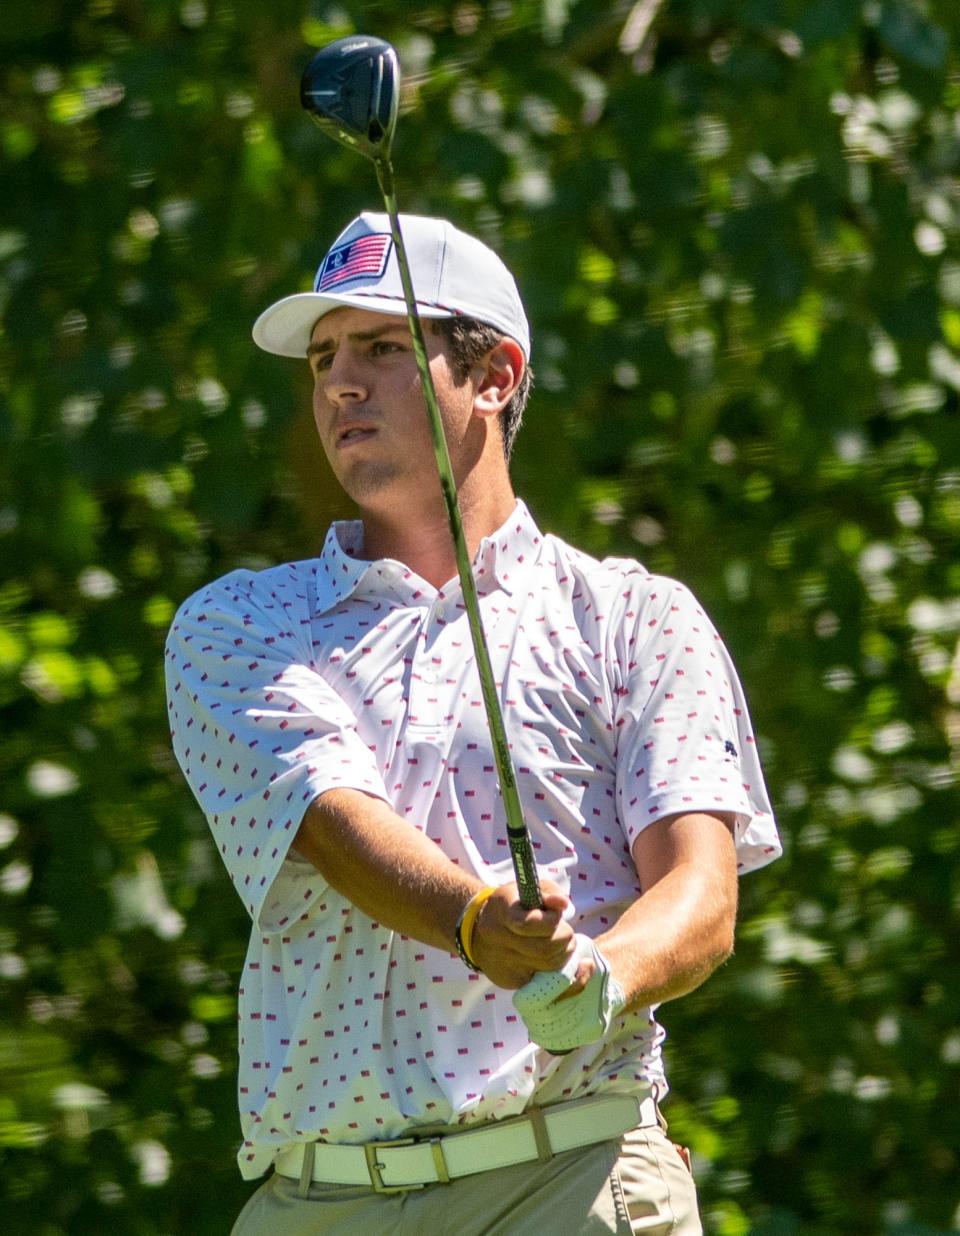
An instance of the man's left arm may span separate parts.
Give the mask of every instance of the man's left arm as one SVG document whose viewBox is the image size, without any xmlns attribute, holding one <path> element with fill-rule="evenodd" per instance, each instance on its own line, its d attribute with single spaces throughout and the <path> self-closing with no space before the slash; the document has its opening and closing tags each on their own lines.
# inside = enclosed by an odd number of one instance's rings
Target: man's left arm
<svg viewBox="0 0 960 1236">
<path fill-rule="evenodd" d="M 636 838 L 631 852 L 641 883 L 641 893 L 612 928 L 594 941 L 609 963 L 613 975 L 623 990 L 627 1007 L 655 1004 L 686 994 L 701 984 L 733 951 L 737 901 L 737 868 L 732 815 L 697 813 L 669 816 L 646 827 Z"/>
<path fill-rule="evenodd" d="M 566 1050 L 603 1038 L 622 1009 L 659 1003 L 692 991 L 732 952 L 739 876 L 769 862 L 781 853 L 744 695 L 732 661 L 713 625 L 689 590 L 675 581 L 645 575 L 639 570 L 623 580 L 624 613 L 608 612 L 611 641 L 608 664 L 616 702 L 612 718 L 616 733 L 616 808 L 639 876 L 640 894 L 608 931 L 593 940 L 576 934 L 574 954 L 559 972 L 540 972 L 513 997 L 534 1042 Z"/>
<path fill-rule="evenodd" d="M 552 1051 L 566 1051 L 604 1037 L 616 1015 L 628 1007 L 656 1004 L 685 994 L 700 985 L 732 952 L 737 902 L 737 864 L 731 815 L 694 812 L 669 816 L 648 826 L 636 837 L 632 851 L 642 891 L 610 930 L 593 940 L 577 935 L 578 950 L 560 972 L 540 972 L 513 997 L 533 1041 Z"/>
</svg>

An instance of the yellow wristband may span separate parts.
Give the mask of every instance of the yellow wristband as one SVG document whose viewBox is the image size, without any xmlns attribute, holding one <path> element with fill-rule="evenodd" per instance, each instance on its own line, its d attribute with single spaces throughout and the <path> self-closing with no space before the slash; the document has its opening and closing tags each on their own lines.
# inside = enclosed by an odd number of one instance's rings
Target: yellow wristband
<svg viewBox="0 0 960 1236">
<path fill-rule="evenodd" d="M 496 886 L 487 886 L 473 896 L 464 909 L 457 924 L 455 934 L 458 951 L 462 959 L 468 967 L 476 971 L 480 970 L 473 958 L 472 949 L 472 934 L 478 916 L 483 905 L 497 890 Z"/>
</svg>

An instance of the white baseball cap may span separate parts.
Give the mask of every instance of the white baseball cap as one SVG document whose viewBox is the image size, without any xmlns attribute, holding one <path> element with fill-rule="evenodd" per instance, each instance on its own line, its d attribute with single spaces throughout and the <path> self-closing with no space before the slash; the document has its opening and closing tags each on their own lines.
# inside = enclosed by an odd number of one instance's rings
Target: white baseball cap
<svg viewBox="0 0 960 1236">
<path fill-rule="evenodd" d="M 315 323 L 325 314 L 341 306 L 352 306 L 386 314 L 407 315 L 399 269 L 387 213 L 364 212 L 338 236 L 318 268 L 313 291 L 287 296 L 266 309 L 253 325 L 253 339 L 263 350 L 283 356 L 305 358 Z M 515 280 L 499 256 L 485 244 L 442 219 L 410 215 L 399 216 L 420 318 L 469 317 L 492 326 L 517 342 L 530 361 L 530 331 Z"/>
</svg>

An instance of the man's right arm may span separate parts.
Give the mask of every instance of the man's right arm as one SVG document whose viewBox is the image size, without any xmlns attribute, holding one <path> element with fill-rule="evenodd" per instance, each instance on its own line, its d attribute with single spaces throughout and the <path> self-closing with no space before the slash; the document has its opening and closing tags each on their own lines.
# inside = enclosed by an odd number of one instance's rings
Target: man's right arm
<svg viewBox="0 0 960 1236">
<path fill-rule="evenodd" d="M 285 567 L 259 574 L 238 571 L 198 592 L 181 606 L 168 635 L 166 665 L 172 742 L 180 766 L 206 816 L 228 873 L 259 930 L 276 930 L 302 911 L 323 891 L 312 870 L 361 911 L 387 927 L 449 952 L 455 949 L 455 923 L 482 882 L 478 876 L 457 866 L 408 820 L 392 811 L 373 753 L 357 733 L 355 717 L 334 688 L 311 665 L 300 634 L 305 628 L 304 590 Z M 562 965 L 573 945 L 571 928 L 560 917 L 568 902 L 555 886 L 545 886 L 547 911 L 523 911 L 514 884 L 507 884 L 483 904 L 473 932 L 472 957 L 495 984 L 516 989 L 537 971 Z M 291 844 L 308 862 L 288 863 Z"/>
<path fill-rule="evenodd" d="M 307 809 L 291 847 L 320 871 L 329 884 L 361 911 L 384 926 L 448 952 L 455 949 L 455 926 L 466 904 L 484 885 L 447 858 L 437 845 L 395 812 L 381 799 L 358 790 L 336 788 L 321 793 Z M 537 971 L 560 969 L 573 949 L 573 930 L 561 917 L 568 900 L 555 885 L 543 883 L 545 909 L 526 911 L 520 904 L 515 883 L 502 885 L 482 907 L 482 928 L 474 936 L 475 959 L 492 983 L 508 988 L 519 988 Z"/>
</svg>

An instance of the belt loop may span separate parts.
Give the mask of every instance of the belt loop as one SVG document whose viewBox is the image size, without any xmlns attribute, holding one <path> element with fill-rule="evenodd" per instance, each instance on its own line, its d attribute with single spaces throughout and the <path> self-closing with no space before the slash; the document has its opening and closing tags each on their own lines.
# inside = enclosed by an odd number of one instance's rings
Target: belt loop
<svg viewBox="0 0 960 1236">
<path fill-rule="evenodd" d="M 437 1172 L 438 1182 L 447 1184 L 451 1182 L 443 1150 L 443 1139 L 438 1136 L 429 1139 L 435 1168 Z"/>
<path fill-rule="evenodd" d="M 548 1163 L 554 1156 L 544 1115 L 540 1107 L 532 1106 L 524 1114 L 529 1118 L 533 1133 L 537 1151 L 538 1161 L 542 1164 Z"/>
<path fill-rule="evenodd" d="M 298 1197 L 305 1200 L 308 1196 L 313 1179 L 315 1156 L 315 1142 L 310 1142 L 305 1145 L 303 1161 L 298 1187 Z"/>
<path fill-rule="evenodd" d="M 662 1132 L 667 1133 L 667 1123 L 660 1109 L 658 1101 L 652 1094 L 639 1101 L 638 1114 L 638 1122 L 636 1127 L 641 1128 L 659 1126 Z"/>
</svg>

